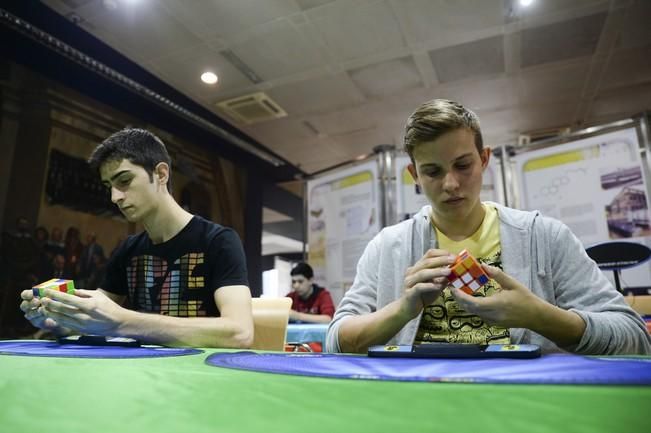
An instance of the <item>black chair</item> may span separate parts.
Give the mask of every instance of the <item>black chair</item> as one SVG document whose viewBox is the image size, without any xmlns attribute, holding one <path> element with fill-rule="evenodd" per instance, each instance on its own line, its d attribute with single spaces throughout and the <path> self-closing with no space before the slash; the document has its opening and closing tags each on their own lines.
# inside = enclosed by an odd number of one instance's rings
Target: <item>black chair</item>
<svg viewBox="0 0 651 433">
<path fill-rule="evenodd" d="M 598 267 L 602 270 L 611 270 L 614 272 L 615 286 L 618 291 L 623 292 L 620 282 L 620 274 L 621 270 L 637 266 L 647 261 L 651 258 L 651 249 L 645 245 L 631 242 L 618 242 L 607 242 L 594 245 L 586 248 L 587 255 L 597 263 Z"/>
</svg>

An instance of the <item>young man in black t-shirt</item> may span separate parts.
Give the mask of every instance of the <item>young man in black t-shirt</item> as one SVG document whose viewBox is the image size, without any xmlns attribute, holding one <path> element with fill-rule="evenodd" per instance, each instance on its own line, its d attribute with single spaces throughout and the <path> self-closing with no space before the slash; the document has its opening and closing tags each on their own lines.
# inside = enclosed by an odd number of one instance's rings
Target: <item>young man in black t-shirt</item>
<svg viewBox="0 0 651 433">
<path fill-rule="evenodd" d="M 128 238 L 116 251 L 108 264 L 105 281 L 99 290 L 77 290 L 75 296 L 49 290 L 42 299 L 34 298 L 30 289 L 22 292 L 21 308 L 32 325 L 63 335 L 72 333 L 130 337 L 157 344 L 209 347 L 249 347 L 253 340 L 253 324 L 245 258 L 240 240 L 233 230 L 190 214 L 178 205 L 168 190 L 171 175 L 170 158 L 162 141 L 148 131 L 137 129 L 125 129 L 112 135 L 96 148 L 89 160 L 90 165 L 99 171 L 102 181 L 110 191 L 112 199 L 129 222 L 142 223 L 146 231 Z M 131 309 L 121 307 L 127 300 Z"/>
</svg>

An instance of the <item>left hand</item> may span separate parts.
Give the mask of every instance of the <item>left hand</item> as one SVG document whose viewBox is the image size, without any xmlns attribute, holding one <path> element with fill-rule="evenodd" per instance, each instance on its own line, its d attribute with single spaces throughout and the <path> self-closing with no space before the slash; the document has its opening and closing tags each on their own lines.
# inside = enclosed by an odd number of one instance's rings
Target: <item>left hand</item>
<svg viewBox="0 0 651 433">
<path fill-rule="evenodd" d="M 76 290 L 74 295 L 47 289 L 44 297 L 41 298 L 44 316 L 51 318 L 58 324 L 81 334 L 88 334 L 109 336 L 114 335 L 124 320 L 126 310 L 117 304 L 99 290 Z"/>
<path fill-rule="evenodd" d="M 451 287 L 451 291 L 457 302 L 465 311 L 475 314 L 480 317 L 486 322 L 508 328 L 526 328 L 530 329 L 537 316 L 540 306 L 546 302 L 539 298 L 523 285 L 513 278 L 503 272 L 498 268 L 482 264 L 484 271 L 501 286 L 502 290 L 488 297 L 473 297 L 460 290 Z"/>
</svg>

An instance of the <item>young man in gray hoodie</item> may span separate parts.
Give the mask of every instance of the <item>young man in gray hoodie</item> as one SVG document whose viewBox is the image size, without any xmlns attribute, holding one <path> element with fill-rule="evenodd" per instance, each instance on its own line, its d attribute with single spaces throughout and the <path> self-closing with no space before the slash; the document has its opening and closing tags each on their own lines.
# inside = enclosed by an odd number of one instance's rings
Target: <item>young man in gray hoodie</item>
<svg viewBox="0 0 651 433">
<path fill-rule="evenodd" d="M 584 354 L 651 354 L 651 339 L 641 318 L 635 313 L 587 255 L 581 243 L 564 224 L 535 212 L 522 211 L 479 200 L 482 176 L 491 155 L 490 148 L 484 148 L 478 118 L 474 113 L 457 103 L 438 99 L 423 104 L 408 119 L 405 135 L 405 148 L 412 161 L 409 171 L 430 202 L 411 219 L 384 229 L 368 244 L 358 264 L 355 281 L 342 300 L 328 329 L 326 349 L 335 352 L 365 352 L 369 346 L 379 344 L 412 344 L 432 342 L 470 343 L 529 343 L 541 345 L 543 352 L 567 351 Z M 491 280 L 471 296 L 448 285 L 449 266 L 464 248 L 480 261 Z"/>
</svg>

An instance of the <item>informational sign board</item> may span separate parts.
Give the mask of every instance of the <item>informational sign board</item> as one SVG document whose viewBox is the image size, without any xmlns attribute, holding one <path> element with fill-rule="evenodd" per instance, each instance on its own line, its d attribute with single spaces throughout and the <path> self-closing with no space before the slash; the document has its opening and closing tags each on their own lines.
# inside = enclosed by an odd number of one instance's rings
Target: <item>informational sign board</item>
<svg viewBox="0 0 651 433">
<path fill-rule="evenodd" d="M 648 204 L 649 181 L 646 177 L 640 154 L 640 148 L 635 128 L 629 128 L 536 150 L 514 155 L 516 184 L 519 190 L 520 208 L 539 211 L 543 214 L 563 221 L 586 246 L 604 242 L 623 239 L 648 245 L 651 245 L 651 221 Z M 627 285 L 651 285 L 651 265 L 647 264 L 631 270 Z"/>
<path fill-rule="evenodd" d="M 351 286 L 355 276 L 357 263 L 368 243 L 379 230 L 380 203 L 377 162 L 372 160 L 349 168 L 308 181 L 308 226 L 309 262 L 315 272 L 315 281 L 330 291 L 336 304 L 342 298 L 345 291 Z"/>
</svg>

